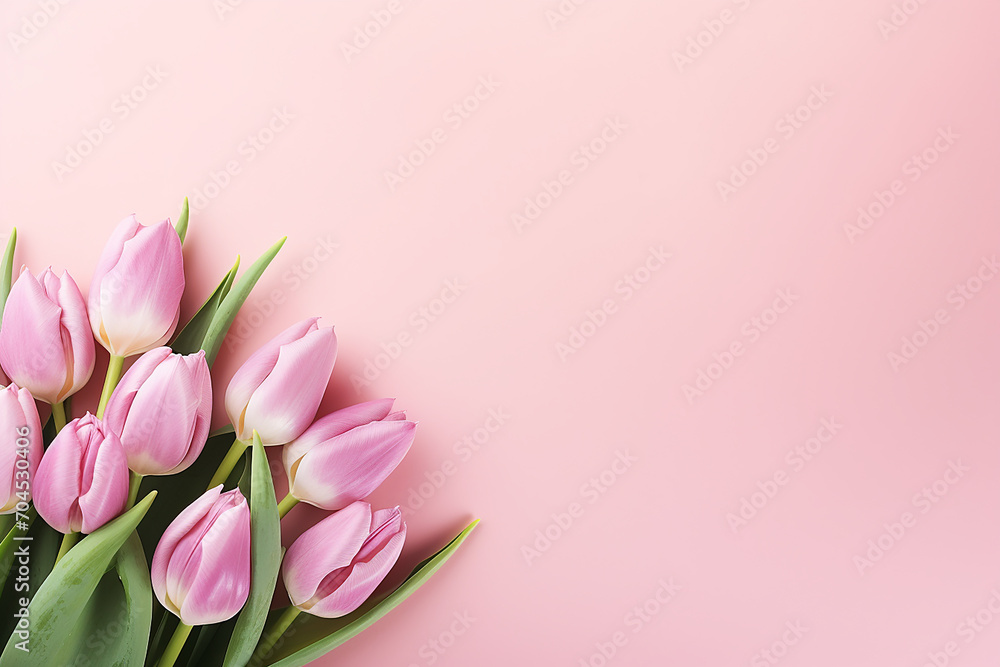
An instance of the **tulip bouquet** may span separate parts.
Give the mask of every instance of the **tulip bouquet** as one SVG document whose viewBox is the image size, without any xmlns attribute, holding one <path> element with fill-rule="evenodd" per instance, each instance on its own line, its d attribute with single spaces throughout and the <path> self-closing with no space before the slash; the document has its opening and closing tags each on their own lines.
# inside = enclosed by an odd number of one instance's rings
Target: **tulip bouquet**
<svg viewBox="0 0 1000 667">
<path fill-rule="evenodd" d="M 290 327 L 250 356 L 229 382 L 224 395 L 229 424 L 212 431 L 213 363 L 241 306 L 283 243 L 279 241 L 238 278 L 239 259 L 192 318 L 180 327 L 180 305 L 185 286 L 183 251 L 189 216 L 186 201 L 178 222 L 143 226 L 132 215 L 115 229 L 96 266 L 86 299 L 69 273 L 21 271 L 13 276 L 16 229 L 0 262 L 0 430 L 0 627 L 7 638 L 0 664 L 49 666 L 305 665 L 361 632 L 419 588 L 462 545 L 475 523 L 421 564 L 392 592 L 374 594 L 400 556 L 407 532 L 399 508 L 373 509 L 364 499 L 395 469 L 413 443 L 416 425 L 388 399 L 369 401 L 316 417 L 338 353 L 334 331 L 313 317 Z M 281 549 L 281 518 L 300 501 L 328 511 L 328 515 Z M 73 396 L 91 380 L 97 357 L 96 341 L 110 355 L 103 388 L 93 413 L 72 406 Z M 279 446 L 289 492 L 279 503 L 265 449 Z M 275 592 L 280 575 L 287 597 Z"/>
</svg>

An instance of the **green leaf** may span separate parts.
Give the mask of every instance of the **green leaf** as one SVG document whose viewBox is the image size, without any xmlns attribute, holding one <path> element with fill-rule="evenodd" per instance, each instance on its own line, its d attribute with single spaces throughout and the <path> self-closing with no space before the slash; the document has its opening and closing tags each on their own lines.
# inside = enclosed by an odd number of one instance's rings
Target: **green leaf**
<svg viewBox="0 0 1000 667">
<path fill-rule="evenodd" d="M 242 667 L 251 658 L 265 624 L 281 565 L 282 553 L 280 534 L 280 522 L 273 483 L 266 454 L 259 435 L 255 431 L 252 448 L 250 501 L 251 517 L 251 557 L 252 571 L 251 586 L 248 601 L 241 612 L 230 640 L 223 667 Z"/>
<path fill-rule="evenodd" d="M 220 305 L 229 292 L 236 277 L 240 263 L 239 255 L 233 266 L 207 300 L 184 327 L 176 336 L 170 346 L 176 354 L 191 354 L 200 349 L 212 320 Z"/>
<path fill-rule="evenodd" d="M 4 667 L 35 666 L 42 667 L 58 664 L 58 656 L 68 629 L 75 627 L 97 587 L 120 548 L 129 538 L 151 505 L 156 494 L 152 492 L 126 513 L 87 536 L 65 555 L 37 590 L 28 608 L 30 620 L 30 633 L 27 646 L 31 651 L 20 650 L 17 645 L 25 640 L 15 633 L 9 638 L 0 660 Z"/>
<path fill-rule="evenodd" d="M 2 322 L 3 309 L 10 291 L 13 277 L 13 264 L 17 235 L 17 230 L 13 227 L 0 265 L 0 322 Z"/>
<path fill-rule="evenodd" d="M 289 640 L 296 638 L 297 642 L 287 641 L 279 645 L 269 665 L 273 667 L 300 667 L 322 656 L 365 630 L 415 592 L 453 555 L 479 523 L 478 519 L 472 523 L 438 553 L 419 564 L 399 588 L 380 600 L 367 603 L 355 612 L 341 619 L 323 619 L 303 614 L 291 625 L 284 638 Z"/>
<path fill-rule="evenodd" d="M 186 235 L 189 221 L 189 217 L 190 211 L 188 198 L 185 196 L 181 213 L 175 226 L 176 231 L 182 244 L 185 242 Z"/>
<path fill-rule="evenodd" d="M 0 591 L 2 591 L 14 561 L 14 552 L 18 544 L 14 538 L 20 535 L 25 535 L 27 531 L 12 524 L 6 535 L 0 544 Z M 29 528 L 37 515 L 32 505 L 23 516 L 23 521 Z"/>
<path fill-rule="evenodd" d="M 224 339 L 238 312 L 249 295 L 264 271 L 280 250 L 287 237 L 283 237 L 254 262 L 223 300 L 214 316 L 203 341 L 201 348 L 205 350 L 209 365 L 213 364 Z"/>
<path fill-rule="evenodd" d="M 209 434 L 209 438 L 214 437 L 226 435 L 235 434 L 235 429 L 233 425 L 229 423 L 213 431 Z"/>
<path fill-rule="evenodd" d="M 62 634 L 56 665 L 114 665 L 118 667 L 141 667 L 144 661 L 149 637 L 152 609 L 152 594 L 151 583 L 142 546 L 134 531 L 118 553 L 114 568 L 105 572 L 74 628 Z"/>
</svg>

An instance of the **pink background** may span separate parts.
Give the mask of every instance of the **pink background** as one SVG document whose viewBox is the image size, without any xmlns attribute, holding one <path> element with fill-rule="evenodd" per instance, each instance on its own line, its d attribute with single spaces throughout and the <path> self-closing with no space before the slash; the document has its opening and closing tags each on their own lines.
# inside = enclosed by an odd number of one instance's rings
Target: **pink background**
<svg viewBox="0 0 1000 667">
<path fill-rule="evenodd" d="M 732 665 L 843 666 L 995 665 L 1000 644 L 1000 545 L 1000 452 L 998 446 L 1000 280 L 984 281 L 1000 248 L 998 4 L 985 0 L 901 1 L 893 23 L 893 2 L 768 0 L 564 2 L 534 2 L 219 2 L 132 3 L 7 0 L 0 7 L 0 228 L 21 228 L 20 262 L 69 268 L 84 286 L 112 225 L 133 211 L 147 224 L 175 214 L 185 193 L 195 202 L 186 254 L 190 287 L 185 313 L 199 305 L 239 251 L 249 261 L 284 233 L 290 240 L 248 304 L 218 366 L 226 380 L 255 347 L 296 319 L 315 314 L 336 325 L 342 349 L 327 407 L 390 394 L 421 423 L 416 447 L 372 501 L 408 507 L 407 567 L 434 549 L 475 515 L 484 521 L 463 552 L 403 607 L 317 665 Z M 435 137 L 440 140 L 412 174 L 390 186 L 385 173 Z M 816 434 L 826 418 L 840 426 L 808 461 L 793 452 Z M 849 234 L 862 206 L 878 212 L 878 197 L 893 203 L 861 234 Z M 724 199 L 717 185 L 742 167 L 751 176 Z M 546 206 L 528 225 L 514 224 L 528 197 Z M 376 13 L 369 44 L 344 53 Z M 645 269 L 651 246 L 671 256 Z M 921 347 L 901 364 L 904 336 Z M 793 305 L 768 312 L 781 289 Z M 299 507 L 290 519 L 305 523 L 318 517 Z M 684 394 L 703 370 L 702 395 Z M 351 386 L 370 362 L 368 386 Z M 479 437 L 478 452 L 455 442 Z"/>
</svg>

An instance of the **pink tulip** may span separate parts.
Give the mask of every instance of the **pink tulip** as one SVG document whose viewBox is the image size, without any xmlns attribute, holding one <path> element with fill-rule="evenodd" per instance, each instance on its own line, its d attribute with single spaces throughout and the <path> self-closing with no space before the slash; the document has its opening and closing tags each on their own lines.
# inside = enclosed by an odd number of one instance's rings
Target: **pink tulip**
<svg viewBox="0 0 1000 667">
<path fill-rule="evenodd" d="M 337 341 L 332 327 L 320 328 L 317 323 L 318 318 L 311 318 L 292 326 L 267 343 L 253 354 L 234 375 L 226 391 L 225 405 L 238 439 L 245 442 L 250 441 L 254 430 L 258 432 L 264 445 L 282 445 L 300 436 L 313 420 L 330 378 L 337 352 Z"/>
<path fill-rule="evenodd" d="M 0 364 L 12 382 L 30 391 L 35 398 L 50 403 L 60 402 L 83 387 L 91 377 L 95 363 L 95 349 L 87 318 L 86 305 L 78 287 L 67 272 L 60 277 L 47 268 L 37 279 L 27 269 L 22 272 L 12 287 L 4 309 L 4 316 L 0 332 Z"/>
<path fill-rule="evenodd" d="M 41 426 L 34 399 L 27 390 L 11 384 L 0 390 L 0 514 L 9 514 L 15 511 L 19 503 L 24 502 L 23 511 L 31 497 L 30 491 L 35 481 L 35 474 L 43 451 Z"/>
<path fill-rule="evenodd" d="M 121 514 L 125 509 L 129 487 L 129 474 L 125 452 L 119 439 L 106 425 L 88 412 L 84 417 L 71 421 L 58 434 L 43 455 L 33 485 L 35 505 L 39 515 L 52 527 L 62 533 L 80 532 L 90 533 Z"/>
<path fill-rule="evenodd" d="M 406 421 L 404 412 L 392 412 L 393 399 L 381 399 L 360 404 L 337 411 L 320 418 L 299 437 L 284 447 L 283 460 L 289 483 L 289 493 L 297 499 L 328 510 L 338 510 L 367 496 L 381 484 L 403 459 L 414 439 L 416 422 Z"/>
<path fill-rule="evenodd" d="M 130 469 L 141 475 L 164 475 L 177 473 L 189 467 L 201 453 L 209 434 L 212 409 L 212 388 L 209 368 L 203 351 L 190 355 L 172 354 L 170 348 L 160 346 L 143 354 L 125 374 L 109 399 L 103 418 L 110 429 L 119 435 L 127 456 Z"/>
<path fill-rule="evenodd" d="M 178 235 L 168 220 L 152 226 L 142 226 L 133 214 L 121 222 L 105 246 L 93 276 L 89 298 L 89 315 L 93 334 L 112 355 L 123 357 L 135 355 L 165 344 L 173 333 L 178 323 L 180 304 L 185 285 L 181 244 Z"/>
<path fill-rule="evenodd" d="M 250 514 L 247 501 L 237 488 L 222 494 L 221 485 L 207 491 L 179 514 L 164 532 L 154 553 L 151 569 L 152 586 L 159 601 L 186 625 L 206 625 L 226 621 L 240 611 L 248 598 L 251 574 L 250 555 Z"/>
<path fill-rule="evenodd" d="M 360 607 L 387 575 L 397 560 L 402 549 L 406 531 L 399 508 L 381 510 L 373 513 L 368 503 L 357 502 L 329 516 L 302 534 L 287 551 L 283 566 L 283 579 L 292 604 L 301 610 L 320 617 L 335 618 L 348 614 Z"/>
</svg>

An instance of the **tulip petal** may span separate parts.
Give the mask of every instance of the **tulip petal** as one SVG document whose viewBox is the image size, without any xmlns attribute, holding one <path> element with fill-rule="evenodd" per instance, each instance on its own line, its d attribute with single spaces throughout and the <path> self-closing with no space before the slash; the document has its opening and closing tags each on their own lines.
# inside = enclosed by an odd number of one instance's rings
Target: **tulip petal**
<svg viewBox="0 0 1000 667">
<path fill-rule="evenodd" d="M 234 616 L 244 605 L 248 597 L 251 571 L 250 558 L 250 517 L 248 507 L 244 499 L 242 504 L 228 509 L 217 517 L 199 545 L 199 560 L 197 566 L 197 575 L 188 591 L 180 610 L 181 621 L 189 625 L 203 625 L 222 622 Z"/>
<path fill-rule="evenodd" d="M 179 608 L 171 599 L 167 592 L 167 571 L 178 543 L 207 515 L 221 494 L 222 484 L 207 491 L 178 514 L 163 533 L 155 550 L 151 565 L 151 578 L 154 591 L 159 601 L 174 613 L 179 615 Z"/>
<path fill-rule="evenodd" d="M 364 424 L 384 419 L 390 412 L 395 399 L 377 399 L 334 411 L 318 419 L 299 437 L 287 444 L 283 452 L 283 457 L 286 461 L 286 468 L 290 467 L 291 463 L 297 461 L 314 447 L 323 442 Z"/>
<path fill-rule="evenodd" d="M 414 440 L 416 424 L 410 421 L 379 421 L 360 426 L 312 448 L 289 470 L 289 477 L 292 481 L 291 493 L 297 498 L 325 509 L 336 509 L 366 497 L 382 483 L 404 458 Z"/>
<path fill-rule="evenodd" d="M 5 306 L 3 322 L 0 326 L 0 364 L 13 383 L 30 390 L 35 397 L 49 403 L 57 402 L 67 380 L 68 371 L 63 351 L 63 338 L 61 322 L 62 308 L 46 296 L 44 289 L 28 271 L 24 271 L 13 285 Z"/>
<path fill-rule="evenodd" d="M 286 553 L 283 568 L 283 580 L 292 604 L 298 606 L 306 604 L 314 597 L 319 586 L 329 573 L 349 565 L 369 535 L 371 523 L 371 507 L 367 503 L 357 502 L 340 511 L 329 516 L 304 532 L 293 543 Z"/>
<path fill-rule="evenodd" d="M 244 412 L 243 426 L 258 431 L 264 445 L 283 445 L 301 435 L 313 420 L 329 381 L 336 357 L 337 341 L 332 328 L 322 328 L 311 332 L 301 339 L 280 347 L 275 367 L 254 392 Z"/>
<path fill-rule="evenodd" d="M 33 485 L 34 489 L 34 505 L 39 515 L 52 527 L 62 533 L 79 532 L 82 523 L 79 513 L 78 499 L 80 492 L 80 479 L 83 460 L 83 448 L 75 430 L 64 428 L 45 451 L 38 468 Z"/>
</svg>

